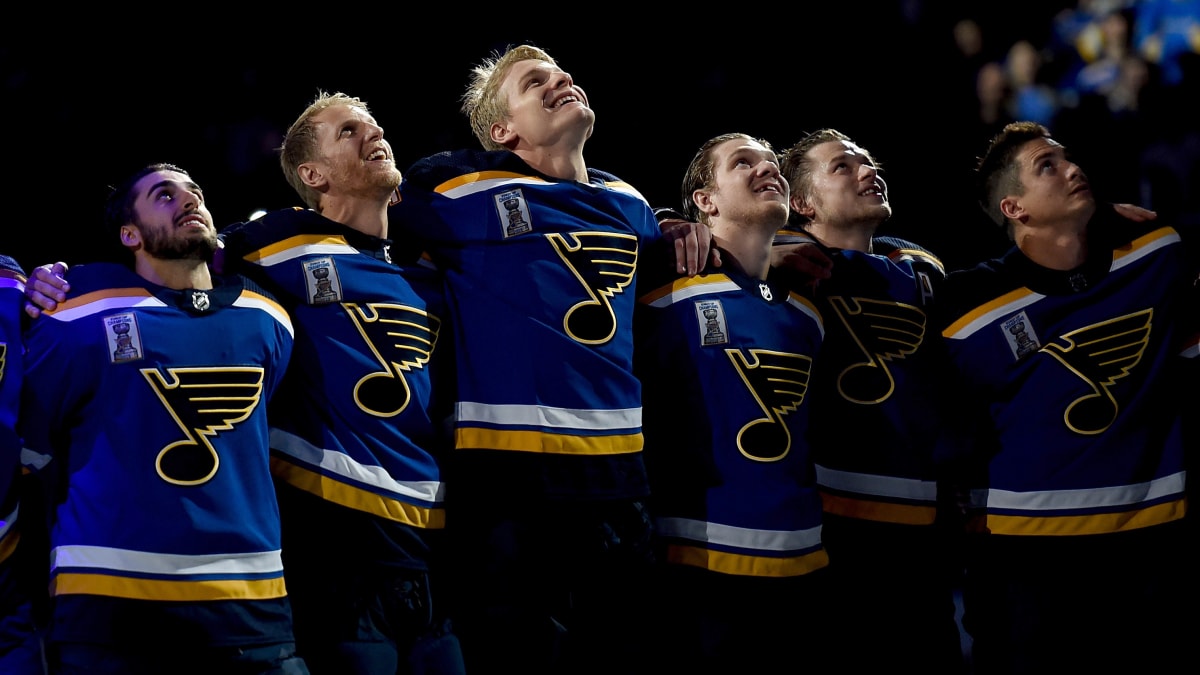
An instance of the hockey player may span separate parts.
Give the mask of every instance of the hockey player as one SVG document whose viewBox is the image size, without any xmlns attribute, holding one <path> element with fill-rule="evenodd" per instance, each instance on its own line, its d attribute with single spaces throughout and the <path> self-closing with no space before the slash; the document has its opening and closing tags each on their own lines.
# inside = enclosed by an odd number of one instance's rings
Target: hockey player
<svg viewBox="0 0 1200 675">
<path fill-rule="evenodd" d="M 392 225 L 420 243 L 445 275 L 458 374 L 448 516 L 456 546 L 456 621 L 470 673 L 629 672 L 638 665 L 635 645 L 646 635 L 636 627 L 650 560 L 650 524 L 643 505 L 648 489 L 642 455 L 640 385 L 632 373 L 634 288 L 637 271 L 647 264 L 669 264 L 678 245 L 687 273 L 707 257 L 708 232 L 693 228 L 678 240 L 662 236 L 652 210 L 638 191 L 613 175 L 588 166 L 582 153 L 596 119 L 586 94 L 546 51 L 518 44 L 476 66 L 462 106 L 483 149 L 442 153 L 420 160 L 406 171 L 400 202 L 392 207 Z"/>
<path fill-rule="evenodd" d="M 273 469 L 278 481 L 298 649 L 315 675 L 398 674 L 453 675 L 462 671 L 461 652 L 449 625 L 435 563 L 444 536 L 446 491 L 441 463 L 449 444 L 444 422 L 450 413 L 438 397 L 450 394 L 436 381 L 452 362 L 439 275 L 392 246 L 387 207 L 401 180 L 389 142 L 364 101 L 345 94 L 320 92 L 286 132 L 279 156 L 284 175 L 308 207 L 279 210 L 223 229 L 225 264 L 268 287 L 286 305 L 297 327 L 296 350 L 271 416 Z"/>
<path fill-rule="evenodd" d="M 1178 620 L 1179 607 L 1192 607 L 1190 544 L 1185 534 L 1186 484 L 1184 433 L 1194 382 L 1187 370 L 1195 355 L 1193 287 L 1197 274 L 1177 230 L 1157 222 L 1129 223 L 1098 203 L 1085 173 L 1043 125 L 1016 121 L 992 139 L 978 163 L 979 203 L 991 219 L 1006 230 L 1014 245 L 1004 256 L 949 275 L 937 306 L 955 377 L 950 384 L 958 410 L 951 418 L 969 440 L 970 535 L 966 561 L 965 624 L 971 633 L 977 673 L 1169 671 L 1192 659 L 1187 621 Z"/>
<path fill-rule="evenodd" d="M 964 666 L 953 594 L 962 572 L 957 549 L 959 520 L 952 493 L 941 489 L 939 461 L 947 452 L 942 431 L 942 344 L 930 322 L 936 287 L 946 274 L 937 256 L 912 242 L 876 234 L 892 214 L 887 185 L 873 155 L 835 128 L 811 132 L 784 152 L 780 168 L 791 187 L 789 228 L 776 234 L 775 263 L 789 272 L 792 252 L 809 240 L 830 258 L 829 276 L 812 287 L 828 331 L 813 378 L 811 438 L 825 513 L 823 537 L 830 559 L 830 582 L 837 597 L 830 651 L 840 655 L 839 664 L 855 672 L 877 672 L 901 667 L 945 675 L 963 673 Z M 809 287 L 801 277 L 793 287 Z"/>
<path fill-rule="evenodd" d="M 127 253 L 128 265 L 100 262 L 76 266 L 66 275 L 71 289 L 64 302 L 33 323 L 29 331 L 20 427 L 28 449 L 26 466 L 37 474 L 48 510 L 51 611 L 47 637 L 50 672 L 123 674 L 240 672 L 281 674 L 308 672 L 295 649 L 281 554 L 279 513 L 269 467 L 267 405 L 280 383 L 293 346 L 292 324 L 276 300 L 240 277 L 211 275 L 208 265 L 218 239 L 202 190 L 182 168 L 156 163 L 137 172 L 114 189 L 106 205 L 105 224 Z"/>
<path fill-rule="evenodd" d="M 681 184 L 685 219 L 710 227 L 723 264 L 691 278 L 679 277 L 641 292 L 635 323 L 637 372 L 643 382 L 646 446 L 657 540 L 662 551 L 662 577 L 654 592 L 655 641 L 654 672 L 766 672 L 801 655 L 809 666 L 823 651 L 828 609 L 824 593 L 828 559 L 821 537 L 821 508 L 807 436 L 810 419 L 810 379 L 824 334 L 822 318 L 812 302 L 768 276 L 773 236 L 788 217 L 788 188 L 769 143 L 745 134 L 731 133 L 709 139 L 696 153 Z"/>
</svg>

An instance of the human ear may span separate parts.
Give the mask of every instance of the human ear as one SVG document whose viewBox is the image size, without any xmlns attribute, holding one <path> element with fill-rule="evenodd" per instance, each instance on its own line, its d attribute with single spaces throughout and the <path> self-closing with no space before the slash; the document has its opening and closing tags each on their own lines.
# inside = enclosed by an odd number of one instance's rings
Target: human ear
<svg viewBox="0 0 1200 675">
<path fill-rule="evenodd" d="M 320 189 L 327 181 L 319 167 L 314 163 L 310 162 L 299 165 L 296 170 L 301 181 L 307 186 L 316 189 Z"/>
<path fill-rule="evenodd" d="M 489 129 L 489 135 L 492 141 L 501 146 L 508 147 L 515 142 L 517 135 L 508 124 L 501 122 L 494 122 Z"/>
<path fill-rule="evenodd" d="M 1001 212 L 1006 218 L 1016 220 L 1021 218 L 1024 214 L 1024 210 L 1019 201 L 1016 197 L 1006 197 L 1000 201 L 999 207 Z"/>
<path fill-rule="evenodd" d="M 130 248 L 135 247 L 140 244 L 140 230 L 135 226 L 131 224 L 121 226 L 119 234 L 122 245 Z"/>
<path fill-rule="evenodd" d="M 707 191 L 699 189 L 692 192 L 692 199 L 699 211 L 711 217 L 719 214 L 719 210 L 712 198 L 712 195 Z"/>
<path fill-rule="evenodd" d="M 815 217 L 815 209 L 801 194 L 793 194 L 789 199 L 790 206 L 793 211 L 811 220 Z"/>
</svg>

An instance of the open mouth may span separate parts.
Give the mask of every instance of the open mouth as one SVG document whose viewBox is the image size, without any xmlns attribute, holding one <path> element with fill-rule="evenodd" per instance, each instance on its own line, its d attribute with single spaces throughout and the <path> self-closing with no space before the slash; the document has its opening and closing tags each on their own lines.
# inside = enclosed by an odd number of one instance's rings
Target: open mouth
<svg viewBox="0 0 1200 675">
<path fill-rule="evenodd" d="M 207 223 L 200 215 L 190 215 L 184 217 L 177 223 L 177 227 L 182 228 L 188 227 L 207 228 Z"/>
<path fill-rule="evenodd" d="M 580 98 L 573 94 L 568 94 L 554 101 L 550 104 L 549 109 L 557 109 L 567 104 L 571 103 L 582 102 Z"/>
</svg>

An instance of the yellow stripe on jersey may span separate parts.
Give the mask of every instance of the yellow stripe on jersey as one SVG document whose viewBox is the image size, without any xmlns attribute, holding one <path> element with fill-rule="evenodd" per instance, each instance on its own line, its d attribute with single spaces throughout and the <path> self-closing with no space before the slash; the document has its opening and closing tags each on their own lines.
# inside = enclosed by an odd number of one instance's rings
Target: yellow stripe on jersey
<svg viewBox="0 0 1200 675">
<path fill-rule="evenodd" d="M 165 303 L 155 297 L 145 288 L 108 288 L 70 298 L 53 310 L 43 310 L 43 314 L 61 321 L 72 321 L 79 318 L 115 309 L 123 309 L 141 307 L 166 307 Z"/>
<path fill-rule="evenodd" d="M 657 307 L 665 307 L 684 300 L 701 295 L 739 290 L 740 286 L 723 274 L 708 274 L 678 279 L 669 284 L 644 294 L 638 301 L 642 304 Z"/>
<path fill-rule="evenodd" d="M 253 264 L 268 265 L 311 254 L 346 254 L 359 253 L 358 249 L 350 245 L 345 238 L 339 235 L 315 234 L 293 236 L 248 253 L 243 256 L 244 260 Z M 277 256 L 282 256 L 279 260 L 273 258 Z"/>
<path fill-rule="evenodd" d="M 484 171 L 465 174 L 444 182 L 436 187 L 434 191 L 448 197 L 455 198 L 511 182 L 516 182 L 548 184 L 545 180 L 538 177 L 507 171 Z"/>
<path fill-rule="evenodd" d="M 1113 533 L 1139 529 L 1165 523 L 1183 518 L 1186 512 L 1186 503 L 1183 498 L 1142 509 L 1130 511 L 1072 516 L 1041 517 L 1037 516 L 1016 516 L 988 514 L 985 519 L 972 520 L 972 529 L 978 530 L 981 525 L 992 534 L 1038 536 L 1064 536 Z"/>
<path fill-rule="evenodd" d="M 643 437 L 641 433 L 593 436 L 580 436 L 532 431 L 519 431 L 459 426 L 455 433 L 456 449 L 489 449 L 567 455 L 610 455 L 636 453 L 643 449 Z"/>
<path fill-rule="evenodd" d="M 1178 232 L 1170 227 L 1163 227 L 1148 233 L 1136 239 L 1127 247 L 1114 250 L 1112 270 L 1120 268 L 1166 246 L 1181 242 Z"/>
<path fill-rule="evenodd" d="M 273 474 L 288 484 L 328 501 L 389 520 L 424 529 L 441 529 L 445 527 L 445 513 L 443 508 L 428 508 L 388 498 L 382 495 L 338 481 L 276 457 L 271 457 L 271 469 Z"/>
<path fill-rule="evenodd" d="M 1016 311 L 1045 297 L 1026 288 L 1020 288 L 1007 293 L 972 310 L 949 325 L 943 332 L 943 336 L 949 339 L 960 339 L 965 338 L 983 326 L 989 325 L 999 317 Z"/>
<path fill-rule="evenodd" d="M 286 597 L 285 581 L 282 577 L 254 580 L 239 579 L 229 580 L 192 580 L 184 581 L 135 578 L 95 574 L 61 573 L 51 581 L 50 596 L 81 594 L 162 601 L 258 600 Z"/>
<path fill-rule="evenodd" d="M 853 498 L 821 492 L 823 510 L 830 514 L 857 519 L 908 525 L 931 525 L 935 522 L 936 510 L 933 505 L 918 505 L 891 503 L 858 498 Z"/>
<path fill-rule="evenodd" d="M 14 529 L 12 529 L 0 537 L 0 563 L 2 563 L 12 555 L 16 548 L 20 540 L 20 533 Z"/>
<path fill-rule="evenodd" d="M 803 555 L 778 558 L 740 554 L 716 551 L 700 547 L 670 544 L 667 548 L 666 561 L 675 564 L 687 565 L 727 574 L 763 577 L 794 577 L 804 575 L 827 566 L 829 562 L 827 551 L 822 549 Z"/>
</svg>

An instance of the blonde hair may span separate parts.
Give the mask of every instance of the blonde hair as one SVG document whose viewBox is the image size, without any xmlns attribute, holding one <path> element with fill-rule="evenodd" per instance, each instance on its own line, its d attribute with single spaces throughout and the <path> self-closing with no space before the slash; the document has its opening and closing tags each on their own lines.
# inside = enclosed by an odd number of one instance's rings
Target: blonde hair
<svg viewBox="0 0 1200 675">
<path fill-rule="evenodd" d="M 305 184 L 299 177 L 298 168 L 301 164 L 319 159 L 319 145 L 314 117 L 320 113 L 332 107 L 345 106 L 358 109 L 365 113 L 370 114 L 367 104 L 360 99 L 340 92 L 331 94 L 319 90 L 316 97 L 287 130 L 280 148 L 280 163 L 286 179 L 307 206 L 318 211 L 321 193 Z"/>
<path fill-rule="evenodd" d="M 511 68 L 515 63 L 526 60 L 537 60 L 556 66 L 556 61 L 540 48 L 527 44 L 510 47 L 502 53 L 495 52 L 472 69 L 469 85 L 462 97 L 461 111 L 468 117 L 472 131 L 486 150 L 500 150 L 505 148 L 491 139 L 490 131 L 492 124 L 507 119 L 510 114 L 507 99 L 499 94 L 501 84 Z"/>
</svg>

